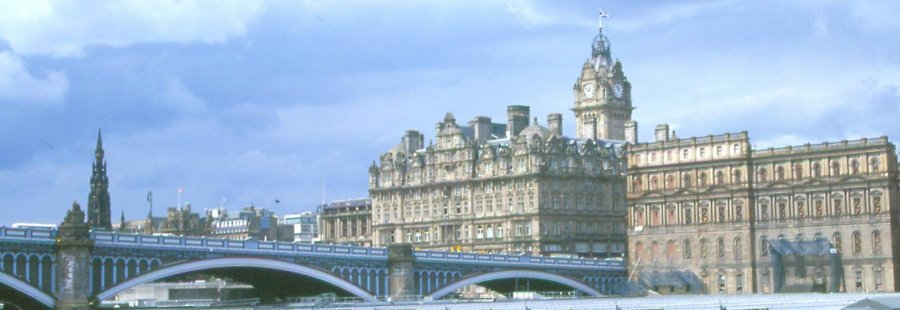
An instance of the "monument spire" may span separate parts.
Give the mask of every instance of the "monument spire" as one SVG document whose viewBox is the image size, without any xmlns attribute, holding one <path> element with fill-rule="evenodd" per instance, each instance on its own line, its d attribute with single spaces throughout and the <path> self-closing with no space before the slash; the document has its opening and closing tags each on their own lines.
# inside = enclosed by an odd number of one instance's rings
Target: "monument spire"
<svg viewBox="0 0 900 310">
<path fill-rule="evenodd" d="M 106 170 L 106 163 L 104 159 L 104 151 L 102 145 L 102 138 L 101 131 L 98 130 L 97 144 L 95 152 L 95 161 L 92 166 L 92 173 L 90 185 L 91 189 L 88 199 L 88 223 L 92 229 L 100 229 L 111 230 L 110 198 L 108 191 L 108 180 Z"/>
</svg>

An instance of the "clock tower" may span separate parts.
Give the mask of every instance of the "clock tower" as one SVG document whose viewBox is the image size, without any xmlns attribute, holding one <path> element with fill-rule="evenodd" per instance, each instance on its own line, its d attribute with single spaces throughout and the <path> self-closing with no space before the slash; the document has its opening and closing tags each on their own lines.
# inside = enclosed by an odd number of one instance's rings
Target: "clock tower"
<svg viewBox="0 0 900 310">
<path fill-rule="evenodd" d="M 574 110 L 576 121 L 576 138 L 583 139 L 626 140 L 626 124 L 630 122 L 633 108 L 631 100 L 631 86 L 623 72 L 621 63 L 617 60 L 612 62 L 609 39 L 602 33 L 602 23 L 593 41 L 591 58 L 584 63 L 582 70 L 573 88 L 574 94 Z M 607 15 L 601 11 L 601 19 Z"/>
</svg>

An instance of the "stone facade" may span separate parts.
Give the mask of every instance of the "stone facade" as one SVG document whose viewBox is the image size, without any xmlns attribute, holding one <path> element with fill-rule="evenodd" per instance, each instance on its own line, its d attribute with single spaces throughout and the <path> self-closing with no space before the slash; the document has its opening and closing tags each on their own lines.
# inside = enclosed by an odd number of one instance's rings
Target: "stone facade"
<svg viewBox="0 0 900 310">
<path fill-rule="evenodd" d="M 372 201 L 368 198 L 362 198 L 360 199 L 354 199 L 334 201 L 320 206 L 320 241 L 326 243 L 349 244 L 365 246 L 372 246 Z"/>
<path fill-rule="evenodd" d="M 507 124 L 493 123 L 489 117 L 477 116 L 465 126 L 460 126 L 450 112 L 436 126 L 436 141 L 425 146 L 423 134 L 413 130 L 407 131 L 400 144 L 383 154 L 369 170 L 375 245 L 382 246 L 397 243 L 410 243 L 414 248 L 489 253 L 527 253 L 547 255 L 575 255 L 587 257 L 619 257 L 624 254 L 625 236 L 625 203 L 623 143 L 626 136 L 636 138 L 636 124 L 630 120 L 632 107 L 630 96 L 631 89 L 619 62 L 612 63 L 608 40 L 601 31 L 594 40 L 591 57 L 585 63 L 574 85 L 574 109 L 577 129 L 575 138 L 564 137 L 562 130 L 562 114 L 554 113 L 547 116 L 547 127 L 539 125 L 536 118 L 531 123 L 529 106 L 508 106 Z"/>
<path fill-rule="evenodd" d="M 886 138 L 870 139 L 752 151 L 747 132 L 685 139 L 676 139 L 664 124 L 657 128 L 656 142 L 628 146 L 629 263 L 644 284 L 661 292 L 760 293 L 803 291 L 895 291 L 897 255 L 891 249 L 896 247 L 897 207 L 895 201 L 897 185 L 897 160 L 894 147 Z M 678 274 L 681 279 L 671 280 L 667 275 Z"/>
</svg>

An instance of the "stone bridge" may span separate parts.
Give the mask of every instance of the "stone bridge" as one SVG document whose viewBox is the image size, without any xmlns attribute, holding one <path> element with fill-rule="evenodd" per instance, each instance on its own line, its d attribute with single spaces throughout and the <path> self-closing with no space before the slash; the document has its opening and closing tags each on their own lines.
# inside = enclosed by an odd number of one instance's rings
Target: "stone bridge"
<svg viewBox="0 0 900 310">
<path fill-rule="evenodd" d="M 200 273 L 226 277 L 253 285 L 260 297 L 279 298 L 332 292 L 344 296 L 353 296 L 372 301 L 391 297 L 420 296 L 430 299 L 439 299 L 473 283 L 501 293 L 517 291 L 551 291 L 576 290 L 591 296 L 616 294 L 621 288 L 625 271 L 622 261 L 411 250 L 410 245 L 399 245 L 388 248 L 374 248 L 353 246 L 221 239 L 197 237 L 129 234 L 103 231 L 89 231 L 82 221 L 80 226 L 76 219 L 62 225 L 59 230 L 0 228 L 0 300 L 27 308 L 85 308 L 90 303 L 110 299 L 129 288 L 154 281 L 177 279 L 182 276 Z"/>
</svg>

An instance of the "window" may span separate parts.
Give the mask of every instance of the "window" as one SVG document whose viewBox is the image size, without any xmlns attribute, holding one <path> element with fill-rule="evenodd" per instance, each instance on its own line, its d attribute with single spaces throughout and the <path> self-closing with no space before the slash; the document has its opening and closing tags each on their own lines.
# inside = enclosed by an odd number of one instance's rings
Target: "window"
<svg viewBox="0 0 900 310">
<path fill-rule="evenodd" d="M 691 178 L 691 174 L 687 173 L 686 173 L 682 175 L 682 187 L 688 188 L 692 186 Z"/>
<path fill-rule="evenodd" d="M 723 185 L 724 183 L 725 175 L 724 177 L 724 172 L 720 170 L 716 172 L 716 185 Z"/>
<path fill-rule="evenodd" d="M 880 160 L 877 158 L 871 158 L 870 161 L 870 171 L 868 172 L 873 173 L 878 172 L 880 169 Z"/>
<path fill-rule="evenodd" d="M 734 169 L 732 172 L 732 183 L 736 184 L 740 184 L 742 182 L 742 178 L 741 171 L 737 169 Z"/>
<path fill-rule="evenodd" d="M 723 152 L 723 147 L 721 146 L 717 146 L 716 149 L 716 156 L 721 156 Z"/>
<path fill-rule="evenodd" d="M 876 230 L 874 230 L 872 236 L 872 243 L 873 253 L 876 254 L 881 254 L 882 252 L 882 243 L 880 231 Z"/>
<path fill-rule="evenodd" d="M 740 152 L 740 144 L 733 144 L 732 149 L 733 147 L 733 154 L 739 154 Z"/>
<path fill-rule="evenodd" d="M 853 247 L 853 254 L 856 255 L 860 254 L 862 250 L 861 241 L 861 235 L 859 231 L 855 231 L 852 236 L 853 240 L 852 239 Z"/>
<path fill-rule="evenodd" d="M 794 164 L 793 168 L 794 172 L 794 177 L 795 179 L 799 179 L 803 177 L 803 170 L 802 165 L 798 164 Z"/>
<path fill-rule="evenodd" d="M 705 187 L 707 184 L 707 175 L 705 172 L 701 172 L 699 177 L 698 184 L 698 186 L 703 187 Z"/>
<path fill-rule="evenodd" d="M 760 207 L 760 216 L 761 220 L 765 221 L 769 219 L 769 215 L 768 204 L 761 204 Z"/>
<path fill-rule="evenodd" d="M 767 257 L 769 254 L 769 244 L 766 236 L 762 236 L 760 239 L 760 245 L 761 249 L 760 252 L 761 257 Z"/>
<path fill-rule="evenodd" d="M 673 261 L 675 257 L 676 250 L 676 246 L 674 241 L 673 240 L 669 240 L 668 242 L 667 240 L 667 247 L 666 251 L 667 251 L 666 255 L 667 261 Z"/>
<path fill-rule="evenodd" d="M 859 174 L 859 167 L 860 165 L 858 160 L 856 159 L 852 159 L 850 165 L 850 173 L 856 175 L 854 174 Z"/>
<path fill-rule="evenodd" d="M 684 223 L 687 224 L 691 224 L 692 222 L 692 217 L 691 210 L 690 208 L 686 208 L 684 211 Z"/>
<path fill-rule="evenodd" d="M 779 166 L 776 167 L 775 173 L 775 177 L 776 181 L 783 181 L 784 179 L 784 167 L 779 165 Z"/>
<path fill-rule="evenodd" d="M 705 148 L 700 148 L 699 153 L 699 157 L 701 158 L 705 158 L 706 154 L 705 156 Z"/>
<path fill-rule="evenodd" d="M 667 175 L 666 178 L 666 189 L 668 189 L 670 190 L 675 188 L 675 183 L 674 176 L 672 175 Z"/>
<path fill-rule="evenodd" d="M 767 182 L 767 169 L 765 168 L 759 168 L 758 173 L 757 171 L 758 178 L 757 176 L 758 181 L 763 182 Z"/>
<path fill-rule="evenodd" d="M 877 196 L 872 198 L 872 205 L 873 213 L 880 213 L 881 211 L 881 197 L 877 197 Z"/>
<path fill-rule="evenodd" d="M 841 235 L 838 231 L 833 234 L 833 238 L 832 242 L 834 246 L 834 247 L 838 253 L 842 252 L 842 240 Z"/>
<path fill-rule="evenodd" d="M 840 163 L 837 161 L 832 161 L 831 164 L 831 175 L 834 176 L 839 176 L 840 174 Z"/>
<path fill-rule="evenodd" d="M 737 273 L 736 276 L 736 293 L 741 293 L 743 292 L 744 278 L 742 273 Z"/>
<path fill-rule="evenodd" d="M 854 270 L 855 288 L 858 292 L 863 290 L 863 279 L 862 270 L 860 269 L 856 269 L 857 270 Z"/>
<path fill-rule="evenodd" d="M 688 159 L 689 157 L 689 151 L 688 149 L 684 149 L 683 151 L 682 149 L 682 158 L 684 159 Z"/>
<path fill-rule="evenodd" d="M 720 258 L 720 259 L 725 257 L 725 244 L 723 239 L 722 238 L 718 238 L 717 241 L 717 257 Z"/>
<path fill-rule="evenodd" d="M 685 260 L 691 259 L 692 257 L 691 248 L 691 244 L 689 240 L 687 239 L 686 238 L 683 242 L 683 255 Z"/>
<path fill-rule="evenodd" d="M 642 256 L 644 250 L 643 243 L 641 242 L 637 242 L 635 245 L 634 253 L 635 259 L 636 260 Z"/>
<path fill-rule="evenodd" d="M 734 250 L 734 256 L 735 260 L 740 260 L 742 255 L 742 241 L 740 237 L 736 237 L 733 242 L 734 242 L 733 246 Z"/>
<path fill-rule="evenodd" d="M 718 287 L 719 293 L 723 293 L 722 294 L 726 292 L 726 275 L 722 273 L 720 273 L 717 275 L 718 283 Z"/>
<path fill-rule="evenodd" d="M 701 257 L 705 259 L 706 258 L 708 257 L 708 241 L 705 239 L 701 239 L 700 242 L 700 249 Z"/>
<path fill-rule="evenodd" d="M 822 177 L 821 176 L 821 165 L 818 163 L 814 163 L 812 166 L 812 176 L 816 178 Z"/>
</svg>

